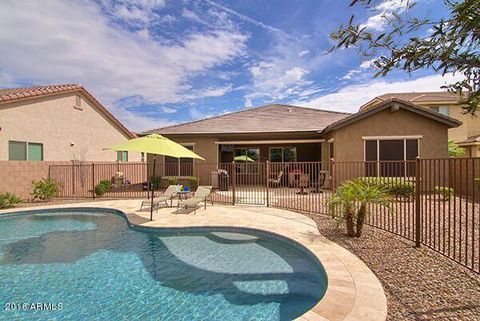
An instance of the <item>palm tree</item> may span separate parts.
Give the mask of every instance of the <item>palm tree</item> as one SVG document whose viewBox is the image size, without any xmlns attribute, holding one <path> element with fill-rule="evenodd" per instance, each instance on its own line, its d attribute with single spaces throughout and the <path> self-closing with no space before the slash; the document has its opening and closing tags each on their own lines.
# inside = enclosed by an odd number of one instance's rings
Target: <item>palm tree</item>
<svg viewBox="0 0 480 321">
<path fill-rule="evenodd" d="M 388 206 L 390 201 L 390 197 L 387 191 L 381 187 L 370 184 L 362 180 L 354 180 L 346 182 L 339 187 L 328 201 L 330 210 L 333 217 L 341 223 L 344 221 L 346 225 L 348 236 L 352 237 L 354 236 L 359 237 L 361 236 L 364 224 L 366 218 L 368 205 L 377 204 Z"/>
</svg>

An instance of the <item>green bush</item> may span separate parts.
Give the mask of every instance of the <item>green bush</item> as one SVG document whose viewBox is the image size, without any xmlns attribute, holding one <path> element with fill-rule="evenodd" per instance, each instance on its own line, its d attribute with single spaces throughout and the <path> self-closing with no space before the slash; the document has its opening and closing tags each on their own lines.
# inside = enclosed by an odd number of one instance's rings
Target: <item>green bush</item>
<svg viewBox="0 0 480 321">
<path fill-rule="evenodd" d="M 96 196 L 102 196 L 110 190 L 112 183 L 111 185 L 111 181 L 107 180 L 101 180 L 95 187 L 94 192 Z"/>
<path fill-rule="evenodd" d="M 33 200 L 39 199 L 43 201 L 48 201 L 57 196 L 62 186 L 62 184 L 50 178 L 46 178 L 38 181 L 32 181 L 32 186 L 33 192 L 30 194 L 33 195 Z"/>
<path fill-rule="evenodd" d="M 368 212 L 369 205 L 377 204 L 388 207 L 390 203 L 390 196 L 387 190 L 377 185 L 371 184 L 363 180 L 358 180 L 348 181 L 339 186 L 328 200 L 327 203 L 330 211 L 334 219 L 339 223 L 345 223 L 348 236 L 353 237 L 353 236 L 360 237 L 362 233 L 363 228 Z"/>
<path fill-rule="evenodd" d="M 450 187 L 439 186 L 435 186 L 434 191 L 443 197 L 444 200 L 450 200 L 450 199 L 454 194 L 454 189 Z"/>
<path fill-rule="evenodd" d="M 158 190 L 160 186 L 161 182 L 161 177 L 159 176 L 151 176 L 150 179 L 150 181 L 152 185 L 154 190 Z"/>
<path fill-rule="evenodd" d="M 194 176 L 189 176 L 185 178 L 180 178 L 177 176 L 166 176 L 168 177 L 163 177 L 168 180 L 168 184 L 167 186 L 163 186 L 161 187 L 165 188 L 169 185 L 178 185 L 180 184 L 191 189 L 193 191 L 194 191 L 198 188 L 200 179 L 198 177 Z M 159 184 L 157 181 L 154 181 L 154 187 L 156 183 Z"/>
<path fill-rule="evenodd" d="M 8 192 L 3 192 L 5 193 L 0 193 L 0 209 L 5 209 L 13 207 L 22 201 L 19 197 L 13 194 Z"/>
<path fill-rule="evenodd" d="M 415 183 L 407 181 L 403 178 L 395 177 L 361 177 L 357 179 L 369 185 L 373 185 L 386 190 L 389 195 L 396 197 L 412 197 L 415 193 Z"/>
</svg>

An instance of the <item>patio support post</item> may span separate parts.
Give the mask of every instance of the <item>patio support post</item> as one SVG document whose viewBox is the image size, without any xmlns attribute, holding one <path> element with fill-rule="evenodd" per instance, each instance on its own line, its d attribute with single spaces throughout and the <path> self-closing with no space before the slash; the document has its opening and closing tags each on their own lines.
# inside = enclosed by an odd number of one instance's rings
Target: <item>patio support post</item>
<svg viewBox="0 0 480 321">
<path fill-rule="evenodd" d="M 270 164 L 268 160 L 267 160 L 265 164 L 266 166 L 265 176 L 266 192 L 266 205 L 268 208 L 270 204 L 269 199 L 269 186 L 270 168 Z"/>
<path fill-rule="evenodd" d="M 330 158 L 330 169 L 331 173 L 330 176 L 331 182 L 330 187 L 332 192 L 336 191 L 335 190 L 335 163 L 334 158 Z"/>
<path fill-rule="evenodd" d="M 92 198 L 95 199 L 95 167 L 93 162 L 92 165 Z"/>
<path fill-rule="evenodd" d="M 236 179 L 236 166 L 235 161 L 232 161 L 232 204 L 235 205 L 235 199 Z"/>
<path fill-rule="evenodd" d="M 421 239 L 421 197 L 420 193 L 421 183 L 421 167 L 420 158 L 416 156 L 415 168 L 415 172 L 416 176 L 415 181 L 415 247 L 420 247 Z"/>
<path fill-rule="evenodd" d="M 150 184 L 152 185 L 151 192 L 151 196 L 150 217 L 150 221 L 154 220 L 153 219 L 153 212 L 154 194 L 154 190 L 153 181 L 155 178 L 156 160 L 156 154 L 154 154 L 153 157 L 153 164 L 152 177 L 150 180 Z M 157 182 L 159 181 L 157 180 L 156 180 Z"/>
</svg>

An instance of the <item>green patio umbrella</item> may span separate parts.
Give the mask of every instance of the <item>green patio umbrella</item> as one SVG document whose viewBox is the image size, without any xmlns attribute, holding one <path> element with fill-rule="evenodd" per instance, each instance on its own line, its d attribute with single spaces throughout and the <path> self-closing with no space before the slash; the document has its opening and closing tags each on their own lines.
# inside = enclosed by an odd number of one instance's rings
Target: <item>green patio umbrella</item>
<svg viewBox="0 0 480 321">
<path fill-rule="evenodd" d="M 151 134 L 146 136 L 126 141 L 107 148 L 108 149 L 118 151 L 142 152 L 152 154 L 154 155 L 153 168 L 153 172 L 152 177 L 155 177 L 156 155 L 161 155 L 179 158 L 191 158 L 205 160 L 204 158 L 196 154 L 192 151 L 177 143 L 169 139 L 158 134 Z M 153 220 L 153 204 L 154 190 L 152 187 L 151 196 L 151 207 L 150 220 Z"/>
<path fill-rule="evenodd" d="M 246 155 L 240 155 L 242 156 L 238 156 L 234 157 L 234 161 L 252 162 L 256 162 L 254 160 Z"/>
</svg>

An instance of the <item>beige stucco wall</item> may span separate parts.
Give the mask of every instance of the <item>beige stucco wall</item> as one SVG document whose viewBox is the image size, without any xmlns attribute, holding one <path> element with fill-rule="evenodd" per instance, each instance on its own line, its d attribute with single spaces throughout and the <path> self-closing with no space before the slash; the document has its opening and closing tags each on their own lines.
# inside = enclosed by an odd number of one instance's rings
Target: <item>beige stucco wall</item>
<svg viewBox="0 0 480 321">
<path fill-rule="evenodd" d="M 331 133 L 326 139 L 334 138 L 335 158 L 336 161 L 360 161 L 364 160 L 364 145 L 363 136 L 399 136 L 422 135 L 420 142 L 420 157 L 425 158 L 436 158 L 448 156 L 448 145 L 447 126 L 438 122 L 426 118 L 405 110 L 401 109 L 393 113 L 388 109 L 377 113 L 369 117 L 358 121 Z M 328 154 L 324 151 L 324 155 Z"/>
<path fill-rule="evenodd" d="M 89 161 L 116 161 L 116 152 L 102 149 L 125 140 L 129 138 L 113 125 L 111 121 L 98 111 L 85 97 L 81 96 L 81 106 L 83 110 L 74 109 L 76 93 L 65 94 L 15 102 L 0 105 L 0 160 L 8 160 L 8 140 L 43 143 L 44 161 L 68 161 L 74 159 L 83 159 Z M 129 161 L 139 161 L 141 155 L 137 153 L 129 153 Z"/>
</svg>

